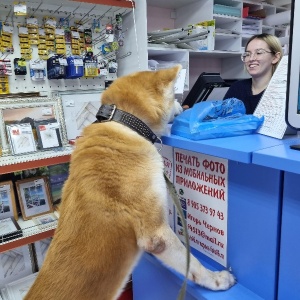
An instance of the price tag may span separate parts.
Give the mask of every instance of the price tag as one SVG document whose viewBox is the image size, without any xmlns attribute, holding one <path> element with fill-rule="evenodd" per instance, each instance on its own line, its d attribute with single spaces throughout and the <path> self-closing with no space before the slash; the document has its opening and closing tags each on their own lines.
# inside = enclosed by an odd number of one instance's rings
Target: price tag
<svg viewBox="0 0 300 300">
<path fill-rule="evenodd" d="M 59 59 L 59 64 L 65 66 L 69 65 L 68 64 L 66 58 L 59 58 L 58 61 Z"/>
<path fill-rule="evenodd" d="M 74 59 L 74 66 L 83 66 L 83 60 L 78 58 L 76 59 Z"/>
<path fill-rule="evenodd" d="M 51 107 L 46 107 L 42 109 L 42 115 L 45 116 L 50 116 L 54 113 L 53 112 Z"/>
<path fill-rule="evenodd" d="M 100 68 L 100 76 L 104 76 L 108 75 L 108 70 L 105 68 Z"/>
</svg>

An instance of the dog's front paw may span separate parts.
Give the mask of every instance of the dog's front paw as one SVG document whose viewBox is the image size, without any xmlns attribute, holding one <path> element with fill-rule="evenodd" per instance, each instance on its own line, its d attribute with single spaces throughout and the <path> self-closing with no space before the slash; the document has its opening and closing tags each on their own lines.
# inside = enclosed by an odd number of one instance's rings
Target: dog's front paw
<svg viewBox="0 0 300 300">
<path fill-rule="evenodd" d="M 213 278 L 214 282 L 212 282 L 213 286 L 212 287 L 213 290 L 226 290 L 228 289 L 236 283 L 235 277 L 229 272 L 225 270 L 218 272 L 213 272 Z"/>
<path fill-rule="evenodd" d="M 229 272 L 225 270 L 221 271 L 213 272 L 204 268 L 203 268 L 201 273 L 192 273 L 192 280 L 196 283 L 208 289 L 213 290 L 226 290 L 228 289 L 236 283 L 235 277 Z"/>
</svg>

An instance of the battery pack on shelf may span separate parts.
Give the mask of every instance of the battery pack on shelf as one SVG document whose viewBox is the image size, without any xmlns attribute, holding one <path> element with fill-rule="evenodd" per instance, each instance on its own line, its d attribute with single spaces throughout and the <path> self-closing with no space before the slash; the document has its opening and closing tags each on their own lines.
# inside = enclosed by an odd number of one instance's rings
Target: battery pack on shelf
<svg viewBox="0 0 300 300">
<path fill-rule="evenodd" d="M 67 57 L 67 73 L 66 78 L 68 79 L 72 79 L 79 78 L 84 76 L 83 59 L 79 56 L 71 56 Z"/>
<path fill-rule="evenodd" d="M 6 76 L 0 76 L 0 95 L 3 94 L 9 94 L 10 90 L 9 89 L 9 84 L 8 77 Z"/>
<path fill-rule="evenodd" d="M 54 55 L 47 60 L 47 75 L 48 79 L 61 79 L 66 78 L 67 72 L 66 74 L 66 69 L 67 61 L 66 63 L 62 62 L 66 59 L 63 60 L 61 56 L 55 55 Z"/>
</svg>

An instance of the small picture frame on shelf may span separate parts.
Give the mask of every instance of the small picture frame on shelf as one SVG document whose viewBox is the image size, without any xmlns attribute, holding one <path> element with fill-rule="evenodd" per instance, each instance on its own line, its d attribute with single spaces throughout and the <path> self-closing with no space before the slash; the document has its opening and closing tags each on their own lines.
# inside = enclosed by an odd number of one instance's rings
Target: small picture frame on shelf
<svg viewBox="0 0 300 300">
<path fill-rule="evenodd" d="M 0 182 L 0 220 L 3 219 L 10 217 L 14 217 L 15 220 L 18 220 L 18 215 L 16 205 L 15 193 L 14 192 L 13 185 L 12 181 L 3 181 L 5 182 Z"/>
<path fill-rule="evenodd" d="M 31 98 L 5 98 L 0 100 L 0 148 L 2 148 L 2 156 L 11 155 L 12 153 L 9 140 L 9 136 L 6 132 L 7 125 L 26 124 L 30 124 L 32 128 L 35 143 L 37 143 L 38 139 L 35 126 L 35 122 L 56 119 L 59 129 L 62 147 L 69 145 L 67 137 L 63 112 L 62 102 L 60 97 L 33 97 Z"/>
<path fill-rule="evenodd" d="M 53 212 L 53 208 L 51 196 L 49 188 L 48 180 L 46 176 L 40 176 L 42 177 L 29 178 L 21 180 L 16 181 L 16 186 L 19 200 L 23 219 L 26 220 L 32 219 L 34 217 L 45 214 Z"/>
<path fill-rule="evenodd" d="M 25 123 L 23 124 L 12 124 L 6 125 L 7 133 L 8 138 L 11 149 L 11 153 L 15 155 L 20 154 L 28 153 L 32 152 L 36 152 L 36 143 L 34 137 L 32 128 L 30 124 L 29 123 Z"/>
<path fill-rule="evenodd" d="M 9 217 L 11 218 L 7 218 L 0 220 L 0 243 L 3 243 L 8 241 L 14 239 L 21 237 L 23 235 L 22 231 L 20 227 L 16 221 L 13 217 Z"/>
<path fill-rule="evenodd" d="M 35 126 L 37 134 L 38 140 L 38 148 L 42 150 L 43 150 L 62 147 L 62 144 L 60 134 L 59 124 L 56 119 L 48 119 L 50 120 L 45 120 L 35 121 Z"/>
</svg>

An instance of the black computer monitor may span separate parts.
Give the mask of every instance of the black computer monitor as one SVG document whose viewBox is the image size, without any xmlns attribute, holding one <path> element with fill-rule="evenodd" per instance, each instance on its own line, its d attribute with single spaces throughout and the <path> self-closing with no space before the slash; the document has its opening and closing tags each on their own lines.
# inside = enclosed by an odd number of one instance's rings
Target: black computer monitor
<svg viewBox="0 0 300 300">
<path fill-rule="evenodd" d="M 191 108 L 194 104 L 203 101 L 205 101 L 214 88 L 218 87 L 222 87 L 226 86 L 226 84 L 224 80 L 220 77 L 220 73 L 208 73 L 204 72 L 200 74 L 200 75 L 185 99 L 182 104 L 182 106 L 186 105 Z"/>
</svg>

